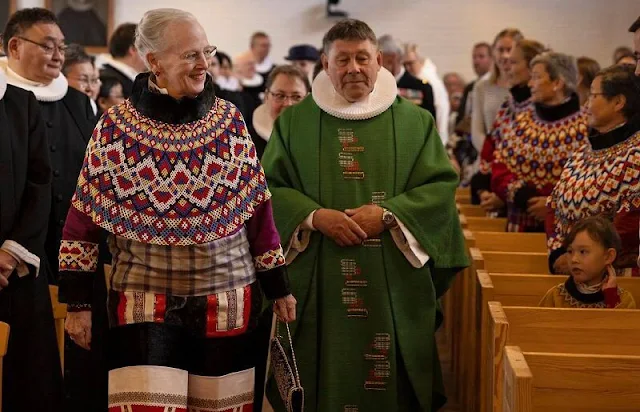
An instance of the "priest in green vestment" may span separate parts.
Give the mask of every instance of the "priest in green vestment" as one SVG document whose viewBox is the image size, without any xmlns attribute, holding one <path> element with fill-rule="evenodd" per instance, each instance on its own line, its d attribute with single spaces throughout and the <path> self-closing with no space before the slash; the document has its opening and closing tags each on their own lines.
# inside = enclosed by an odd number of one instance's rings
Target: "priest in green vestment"
<svg viewBox="0 0 640 412">
<path fill-rule="evenodd" d="M 298 321 L 291 324 L 293 342 L 305 395 L 305 412 L 435 411 L 445 399 L 434 335 L 442 320 L 438 302 L 458 272 L 468 265 L 454 197 L 459 178 L 451 166 L 431 114 L 397 95 L 396 78 L 382 66 L 375 34 L 363 21 L 345 20 L 336 24 L 323 38 L 323 70 L 313 82 L 312 95 L 282 113 L 275 124 L 263 161 L 272 197 L 275 221 L 287 253 L 287 261 L 292 290 L 298 301 Z M 267 386 L 267 396 L 275 411 L 285 411 L 274 381 Z"/>
</svg>

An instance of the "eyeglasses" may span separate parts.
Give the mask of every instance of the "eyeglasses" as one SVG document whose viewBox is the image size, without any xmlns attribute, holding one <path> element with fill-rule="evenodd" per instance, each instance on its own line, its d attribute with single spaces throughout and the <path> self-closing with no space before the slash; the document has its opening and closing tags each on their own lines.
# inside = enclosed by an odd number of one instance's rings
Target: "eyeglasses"
<svg viewBox="0 0 640 412">
<path fill-rule="evenodd" d="M 291 102 L 296 103 L 300 102 L 304 97 L 305 96 L 297 95 L 298 94 L 292 95 L 288 95 L 281 93 L 274 93 L 270 91 L 268 93 L 272 96 L 277 103 L 283 103 L 287 100 L 285 99 L 290 99 Z"/>
<path fill-rule="evenodd" d="M 15 36 L 22 40 L 38 46 L 48 55 L 53 55 L 57 49 L 58 53 L 64 54 L 69 46 L 63 43 L 56 45 L 52 43 L 48 44 L 42 43 L 37 42 L 21 36 Z"/>
<path fill-rule="evenodd" d="M 200 51 L 193 51 L 185 53 L 182 58 L 190 63 L 195 63 L 202 54 L 205 60 L 209 60 L 215 56 L 217 50 L 217 46 L 209 46 Z"/>
<path fill-rule="evenodd" d="M 89 86 L 93 87 L 101 85 L 101 81 L 100 78 L 90 78 L 86 77 L 72 78 L 70 77 L 69 79 L 77 81 L 81 86 Z"/>
</svg>

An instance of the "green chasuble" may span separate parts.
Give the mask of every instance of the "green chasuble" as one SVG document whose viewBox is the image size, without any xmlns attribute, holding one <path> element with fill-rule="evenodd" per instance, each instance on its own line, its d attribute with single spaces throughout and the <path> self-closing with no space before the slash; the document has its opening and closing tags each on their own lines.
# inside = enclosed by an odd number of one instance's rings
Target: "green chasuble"
<svg viewBox="0 0 640 412">
<path fill-rule="evenodd" d="M 288 267 L 292 291 L 298 302 L 298 321 L 291 324 L 297 361 L 306 397 L 305 411 L 317 412 L 432 411 L 445 402 L 434 334 L 441 320 L 437 300 L 447 289 L 456 273 L 468 265 L 454 199 L 458 178 L 450 163 L 429 113 L 398 97 L 389 109 L 372 118 L 363 120 L 342 120 L 321 110 L 310 95 L 303 102 L 286 110 L 276 122 L 262 162 L 272 194 L 274 216 L 283 244 L 287 245 L 295 230 L 312 211 L 321 208 L 343 210 L 373 203 L 391 210 L 414 236 L 430 258 L 424 267 L 417 269 L 410 264 L 386 230 L 379 239 L 369 239 L 357 247 L 342 248 L 318 232 L 313 232 L 308 246 Z M 284 411 L 274 382 L 269 382 L 268 396 L 276 411 Z"/>
</svg>

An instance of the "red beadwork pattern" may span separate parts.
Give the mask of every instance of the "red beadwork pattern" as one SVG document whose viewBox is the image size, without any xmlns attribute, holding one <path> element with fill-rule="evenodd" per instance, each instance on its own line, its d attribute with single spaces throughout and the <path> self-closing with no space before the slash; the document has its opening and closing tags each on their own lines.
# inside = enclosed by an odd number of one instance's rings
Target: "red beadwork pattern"
<svg viewBox="0 0 640 412">
<path fill-rule="evenodd" d="M 85 161 L 72 202 L 77 209 L 91 217 L 95 223 L 113 234 L 144 243 L 167 245 L 185 245 L 206 243 L 235 233 L 253 214 L 257 206 L 270 198 L 265 176 L 257 158 L 254 147 L 241 114 L 232 104 L 217 98 L 214 107 L 203 119 L 187 124 L 164 124 L 143 116 L 128 102 L 110 109 L 100 121 L 89 144 Z"/>
</svg>

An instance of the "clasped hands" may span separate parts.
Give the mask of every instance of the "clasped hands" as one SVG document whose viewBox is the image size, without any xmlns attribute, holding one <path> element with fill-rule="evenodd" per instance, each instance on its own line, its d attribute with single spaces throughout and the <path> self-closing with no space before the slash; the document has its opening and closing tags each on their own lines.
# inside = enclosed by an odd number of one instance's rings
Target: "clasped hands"
<svg viewBox="0 0 640 412">
<path fill-rule="evenodd" d="M 339 246 L 344 247 L 359 245 L 365 240 L 370 238 L 374 238 L 381 234 L 385 228 L 382 220 L 384 209 L 376 205 L 364 205 L 356 209 L 348 209 L 344 211 L 329 209 L 319 209 L 314 213 L 313 220 L 313 226 L 324 235 L 335 241 Z"/>
</svg>

